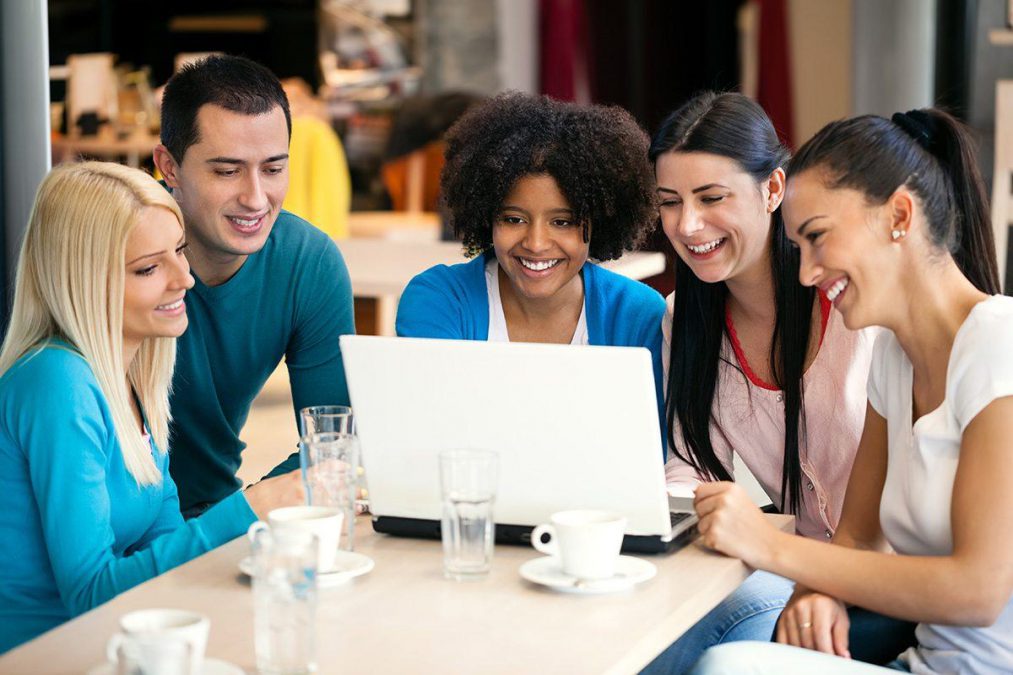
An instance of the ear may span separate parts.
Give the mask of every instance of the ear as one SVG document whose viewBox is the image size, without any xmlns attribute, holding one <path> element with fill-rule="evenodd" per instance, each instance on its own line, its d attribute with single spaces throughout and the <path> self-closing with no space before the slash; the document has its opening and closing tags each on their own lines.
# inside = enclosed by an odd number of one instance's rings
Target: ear
<svg viewBox="0 0 1013 675">
<path fill-rule="evenodd" d="M 885 233 L 891 241 L 899 241 L 904 239 L 913 227 L 915 203 L 914 196 L 907 187 L 901 185 L 891 196 L 886 205 L 887 212 L 889 219 L 889 231 Z"/>
<path fill-rule="evenodd" d="M 179 166 L 166 146 L 159 144 L 153 149 L 153 161 L 156 167 L 164 179 L 167 186 L 171 188 L 175 188 L 179 187 Z"/>
<path fill-rule="evenodd" d="M 783 168 L 777 167 L 770 175 L 767 180 L 766 188 L 766 209 L 768 213 L 772 213 L 779 207 L 783 200 L 785 194 L 786 182 L 786 176 Z"/>
</svg>

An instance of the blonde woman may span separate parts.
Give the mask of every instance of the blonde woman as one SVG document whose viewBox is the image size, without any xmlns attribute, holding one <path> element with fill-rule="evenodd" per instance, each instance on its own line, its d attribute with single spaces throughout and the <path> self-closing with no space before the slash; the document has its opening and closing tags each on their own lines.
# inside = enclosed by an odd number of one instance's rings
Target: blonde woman
<svg viewBox="0 0 1013 675">
<path fill-rule="evenodd" d="M 240 492 L 186 524 L 180 515 L 176 489 L 167 471 L 168 393 L 175 356 L 175 340 L 188 326 L 183 298 L 194 282 L 183 252 L 186 245 L 180 211 L 170 194 L 147 174 L 114 164 L 93 162 L 59 166 L 46 177 L 38 191 L 20 256 L 11 322 L 0 353 L 0 579 L 0 653 L 240 534 L 257 518 Z"/>
</svg>

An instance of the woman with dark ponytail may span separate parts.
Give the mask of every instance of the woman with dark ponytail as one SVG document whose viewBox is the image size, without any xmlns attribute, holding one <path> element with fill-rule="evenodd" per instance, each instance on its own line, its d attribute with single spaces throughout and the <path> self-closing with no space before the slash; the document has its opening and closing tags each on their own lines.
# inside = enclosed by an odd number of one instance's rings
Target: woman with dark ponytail
<svg viewBox="0 0 1013 675">
<path fill-rule="evenodd" d="M 891 120 L 869 115 L 830 124 L 806 144 L 790 164 L 785 218 L 788 234 L 801 248 L 800 281 L 828 292 L 848 328 L 887 327 L 877 340 L 868 381 L 868 411 L 833 547 L 774 531 L 751 505 L 745 504 L 720 485 L 702 486 L 696 497 L 703 543 L 752 565 L 799 582 L 777 628 L 777 641 L 816 652 L 771 643 L 724 645 L 709 652 L 697 666 L 701 672 L 764 672 L 758 664 L 771 662 L 770 672 L 862 672 L 869 667 L 842 660 L 854 647 L 847 642 L 845 603 L 917 623 L 918 644 L 899 655 L 889 667 L 919 673 L 1007 673 L 1013 671 L 1013 350 L 1013 298 L 1001 296 L 985 196 L 968 132 L 945 112 L 931 109 L 895 114 Z"/>
<path fill-rule="evenodd" d="M 795 515 L 798 534 L 825 541 L 834 534 L 865 411 L 865 382 L 875 335 L 847 330 L 831 313 L 828 296 L 798 283 L 799 255 L 786 236 L 780 210 L 788 156 L 763 108 L 742 94 L 706 92 L 671 113 L 654 136 L 649 155 L 655 166 L 662 227 L 677 252 L 675 289 L 664 322 L 667 391 L 666 406 L 669 455 L 666 471 L 670 492 L 687 496 L 704 481 L 732 481 L 733 452 L 739 454 L 778 510 Z M 721 642 L 770 638 L 792 587 L 790 580 L 759 571 L 649 666 L 649 672 L 683 673 L 708 647 Z M 734 486 L 737 495 L 748 502 L 743 490 Z"/>
</svg>

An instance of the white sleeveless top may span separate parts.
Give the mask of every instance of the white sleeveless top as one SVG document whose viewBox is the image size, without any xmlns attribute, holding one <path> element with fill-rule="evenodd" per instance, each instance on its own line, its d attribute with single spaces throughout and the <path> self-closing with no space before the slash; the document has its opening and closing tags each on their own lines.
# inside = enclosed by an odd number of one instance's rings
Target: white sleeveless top
<svg viewBox="0 0 1013 675">
<path fill-rule="evenodd" d="M 962 434 L 968 425 L 990 402 L 1013 394 L 1013 297 L 995 296 L 976 305 L 958 331 L 951 350 L 946 379 L 945 397 L 940 406 L 913 423 L 913 367 L 893 333 L 885 330 L 877 340 L 868 381 L 868 401 L 888 423 L 888 468 L 880 506 L 880 517 L 883 533 L 896 552 L 907 555 L 942 556 L 952 554 L 951 499 L 960 454 Z M 916 630 L 919 645 L 903 654 L 914 673 L 1013 673 L 1013 602 L 1010 598 L 995 624 L 986 628 L 920 624 Z"/>
</svg>

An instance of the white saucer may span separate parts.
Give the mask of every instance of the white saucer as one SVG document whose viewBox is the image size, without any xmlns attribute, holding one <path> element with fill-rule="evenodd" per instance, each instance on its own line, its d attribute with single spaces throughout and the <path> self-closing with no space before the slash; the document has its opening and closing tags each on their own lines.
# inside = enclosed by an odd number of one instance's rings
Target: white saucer
<svg viewBox="0 0 1013 675">
<path fill-rule="evenodd" d="M 317 579 L 317 585 L 321 588 L 331 587 L 342 584 L 353 578 L 366 574 L 374 568 L 375 564 L 373 559 L 361 553 L 338 550 L 336 557 L 334 567 L 326 572 L 318 572 Z M 250 556 L 241 560 L 239 564 L 240 571 L 247 576 L 252 576 L 253 568 L 253 560 Z"/>
<path fill-rule="evenodd" d="M 229 662 L 223 660 L 205 657 L 201 671 L 201 675 L 245 675 L 245 671 L 241 668 Z M 89 670 L 87 675 L 113 675 L 117 672 L 115 664 L 106 662 Z"/>
<path fill-rule="evenodd" d="M 553 556 L 543 556 L 526 562 L 519 568 L 520 576 L 533 583 L 545 586 L 556 591 L 579 594 L 596 594 L 617 592 L 627 590 L 638 584 L 653 578 L 658 571 L 654 564 L 645 560 L 629 556 L 618 556 L 614 577 L 598 580 L 584 580 L 563 572 L 560 559 Z"/>
</svg>

